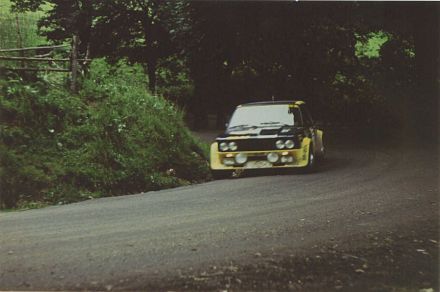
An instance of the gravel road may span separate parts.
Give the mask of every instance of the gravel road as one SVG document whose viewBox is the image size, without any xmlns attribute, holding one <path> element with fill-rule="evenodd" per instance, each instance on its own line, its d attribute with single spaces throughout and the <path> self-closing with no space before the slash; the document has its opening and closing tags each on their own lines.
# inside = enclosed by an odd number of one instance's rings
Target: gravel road
<svg viewBox="0 0 440 292">
<path fill-rule="evenodd" d="M 347 145 L 329 149 L 327 159 L 317 172 L 312 174 L 290 173 L 250 173 L 238 178 L 216 181 L 173 189 L 126 196 L 99 199 L 73 204 L 26 211 L 0 213 L 0 290 L 78 290 L 82 289 L 103 290 L 145 289 L 150 290 L 302 290 L 366 290 L 389 291 L 395 289 L 438 291 L 438 203 L 439 186 L 438 157 L 435 150 L 410 148 L 363 147 Z"/>
</svg>

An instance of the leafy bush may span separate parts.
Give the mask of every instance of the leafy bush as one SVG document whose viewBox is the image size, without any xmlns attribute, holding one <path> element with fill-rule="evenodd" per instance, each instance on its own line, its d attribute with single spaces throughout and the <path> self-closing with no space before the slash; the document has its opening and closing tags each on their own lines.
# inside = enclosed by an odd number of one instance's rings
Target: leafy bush
<svg viewBox="0 0 440 292">
<path fill-rule="evenodd" d="M 160 97 L 153 96 L 147 92 L 144 73 L 140 66 L 128 66 L 123 61 L 114 66 L 110 66 L 102 60 L 96 60 L 91 65 L 89 73 L 82 83 L 82 88 L 78 95 L 71 95 L 64 89 L 51 87 L 43 81 L 27 85 L 21 80 L 0 80 L 0 115 L 1 119 L 0 150 L 1 204 L 5 207 L 13 207 L 22 201 L 39 200 L 47 203 L 72 202 L 93 197 L 119 195 L 178 186 L 206 179 L 209 173 L 201 145 L 191 135 L 182 120 L 182 114 L 170 103 Z"/>
<path fill-rule="evenodd" d="M 188 65 L 186 60 L 174 55 L 160 61 L 157 74 L 157 90 L 160 94 L 182 107 L 188 106 L 192 97 L 194 94 L 194 85 L 191 79 Z"/>
</svg>

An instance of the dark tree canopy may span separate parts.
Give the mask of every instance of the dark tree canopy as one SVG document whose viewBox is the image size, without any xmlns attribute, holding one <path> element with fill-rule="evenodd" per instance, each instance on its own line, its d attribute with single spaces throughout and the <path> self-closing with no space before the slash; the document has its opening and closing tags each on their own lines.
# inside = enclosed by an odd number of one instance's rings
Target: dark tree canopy
<svg viewBox="0 0 440 292">
<path fill-rule="evenodd" d="M 51 3 L 46 15 L 40 22 L 41 33 L 54 42 L 62 42 L 70 39 L 74 33 L 80 37 L 80 54 L 93 57 L 104 56 L 112 60 L 123 58 L 143 64 L 149 78 L 149 89 L 155 93 L 158 72 L 172 72 L 177 75 L 177 69 L 189 73 L 189 79 L 182 83 L 182 78 L 168 77 L 171 81 L 163 82 L 163 73 L 160 84 L 193 84 L 185 105 L 198 119 L 197 124 L 202 125 L 208 112 L 218 114 L 220 125 L 235 104 L 254 100 L 303 98 L 315 108 L 323 119 L 345 123 L 369 123 L 379 120 L 394 119 L 401 122 L 406 119 L 405 113 L 412 110 L 415 124 L 435 126 L 438 105 L 439 31 L 439 3 L 353 2 L 293 2 L 203 1 L 115 0 L 74 1 L 60 0 L 13 0 L 17 10 L 36 10 L 44 3 Z M 356 47 L 361 43 L 368 43 L 372 33 L 379 33 L 386 38 L 375 58 L 360 56 Z"/>
</svg>

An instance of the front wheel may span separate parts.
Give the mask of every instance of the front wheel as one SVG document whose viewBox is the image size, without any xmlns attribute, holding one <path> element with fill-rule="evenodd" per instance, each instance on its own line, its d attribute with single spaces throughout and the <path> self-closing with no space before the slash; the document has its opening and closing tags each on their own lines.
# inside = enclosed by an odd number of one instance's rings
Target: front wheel
<svg viewBox="0 0 440 292">
<path fill-rule="evenodd" d="M 320 153 L 320 155 L 315 158 L 317 158 L 319 163 L 323 162 L 325 160 L 325 156 L 326 154 L 324 146 L 322 146 Z"/>
<path fill-rule="evenodd" d="M 309 147 L 308 164 L 306 165 L 305 170 L 308 173 L 312 172 L 316 170 L 316 158 L 313 146 L 312 142 L 311 144 L 310 142 Z"/>
</svg>

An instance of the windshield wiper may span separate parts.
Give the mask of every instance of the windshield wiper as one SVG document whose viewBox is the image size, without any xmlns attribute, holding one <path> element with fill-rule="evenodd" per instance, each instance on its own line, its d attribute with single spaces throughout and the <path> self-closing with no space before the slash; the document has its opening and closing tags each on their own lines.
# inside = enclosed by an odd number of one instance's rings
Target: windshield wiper
<svg viewBox="0 0 440 292">
<path fill-rule="evenodd" d="M 274 122 L 274 121 L 272 122 L 264 122 L 259 124 L 262 125 L 279 125 L 279 124 L 283 126 L 293 126 L 291 125 L 279 122 Z"/>
<path fill-rule="evenodd" d="M 265 125 L 268 124 L 280 124 L 280 122 L 272 121 L 268 122 L 264 122 L 259 124 Z"/>
</svg>

